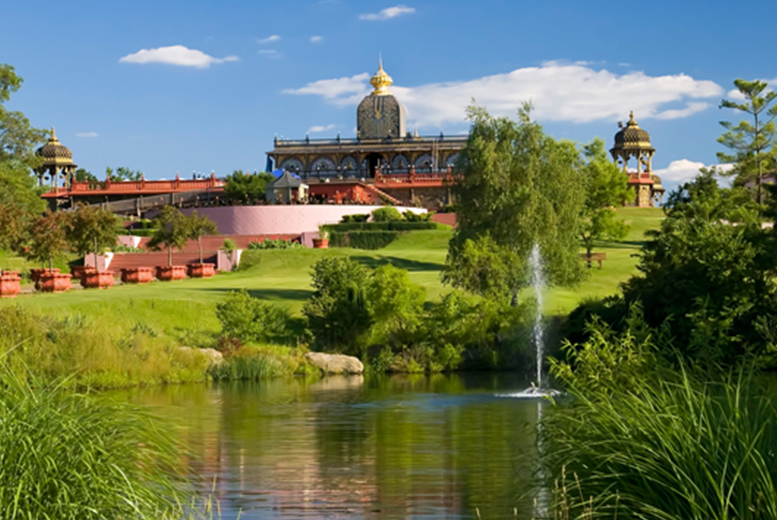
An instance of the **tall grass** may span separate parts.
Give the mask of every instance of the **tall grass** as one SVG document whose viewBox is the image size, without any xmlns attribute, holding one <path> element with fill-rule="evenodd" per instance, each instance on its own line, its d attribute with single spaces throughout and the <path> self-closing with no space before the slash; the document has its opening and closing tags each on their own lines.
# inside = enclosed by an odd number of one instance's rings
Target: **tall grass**
<svg viewBox="0 0 777 520">
<path fill-rule="evenodd" d="M 572 386 L 572 402 L 555 406 L 542 422 L 539 443 L 544 472 L 550 476 L 549 488 L 562 481 L 574 483 L 575 492 L 565 492 L 556 507 L 563 518 L 618 518 L 710 520 L 777 518 L 777 411 L 772 400 L 744 368 L 738 375 L 719 382 L 699 382 L 685 371 L 633 385 L 619 393 L 582 391 Z"/>
<path fill-rule="evenodd" d="M 207 356 L 193 349 L 179 349 L 175 339 L 158 333 L 145 323 L 137 322 L 131 327 L 74 313 L 60 318 L 53 318 L 36 311 L 18 307 L 0 308 L 0 356 L 5 356 L 4 363 L 22 378 L 28 373 L 51 379 L 66 378 L 64 384 L 77 387 L 107 388 L 137 385 L 206 380 L 209 362 Z"/>
<path fill-rule="evenodd" d="M 93 396 L 73 392 L 60 383 L 46 383 L 31 376 L 25 379 L 14 374 L 4 364 L 0 364 L 0 503 L 0 519 L 43 519 L 70 520 L 181 517 L 183 500 L 178 450 L 172 438 L 158 422 L 141 410 Z"/>
<path fill-rule="evenodd" d="M 209 375 L 216 381 L 257 381 L 268 378 L 297 374 L 312 377 L 321 376 L 320 370 L 306 362 L 303 350 L 295 348 L 272 345 L 256 346 L 250 345 L 242 347 L 235 352 L 227 354 L 222 362 L 212 365 L 208 371 Z"/>
</svg>

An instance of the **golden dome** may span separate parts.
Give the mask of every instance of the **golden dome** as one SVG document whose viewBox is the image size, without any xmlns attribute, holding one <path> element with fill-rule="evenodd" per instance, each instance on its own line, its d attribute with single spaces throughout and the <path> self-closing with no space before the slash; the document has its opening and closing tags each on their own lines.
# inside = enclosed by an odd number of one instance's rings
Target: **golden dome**
<svg viewBox="0 0 777 520">
<path fill-rule="evenodd" d="M 72 154 L 71 150 L 61 144 L 56 136 L 54 128 L 52 127 L 51 132 L 51 136 L 46 144 L 42 146 L 36 151 L 37 155 L 43 157 L 46 162 L 52 162 L 72 164 Z"/>
<path fill-rule="evenodd" d="M 373 95 L 387 95 L 391 93 L 387 89 L 393 82 L 392 78 L 383 70 L 381 59 L 379 65 L 379 70 L 374 74 L 370 80 L 371 85 L 374 87 Z"/>
<path fill-rule="evenodd" d="M 615 148 L 634 147 L 639 147 L 650 148 L 651 146 L 649 133 L 643 129 L 639 127 L 634 117 L 633 110 L 630 113 L 630 118 L 625 128 L 616 133 L 614 138 L 615 142 Z"/>
</svg>

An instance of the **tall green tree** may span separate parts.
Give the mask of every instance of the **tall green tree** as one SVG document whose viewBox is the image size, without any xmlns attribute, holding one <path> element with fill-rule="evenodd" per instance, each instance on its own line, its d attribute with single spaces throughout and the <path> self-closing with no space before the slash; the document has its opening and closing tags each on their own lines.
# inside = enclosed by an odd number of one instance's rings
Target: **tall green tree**
<svg viewBox="0 0 777 520">
<path fill-rule="evenodd" d="M 767 82 L 758 80 L 752 81 L 738 79 L 733 82 L 744 101 L 723 99 L 720 108 L 730 108 L 748 115 L 752 120 L 742 120 L 736 125 L 727 121 L 719 123 L 727 130 L 718 139 L 719 143 L 730 149 L 732 153 L 718 152 L 717 156 L 721 162 L 734 164 L 734 168 L 729 173 L 736 176 L 736 181 L 740 186 L 755 182 L 756 190 L 756 203 L 764 204 L 762 185 L 765 177 L 774 174 L 777 137 L 777 127 L 774 120 L 777 115 L 777 105 L 772 105 L 777 97 L 777 92 L 766 90 L 768 86 Z"/>
<path fill-rule="evenodd" d="M 158 250 L 165 248 L 168 253 L 168 265 L 172 267 L 172 252 L 174 248 L 180 251 L 184 248 L 189 237 L 190 230 L 187 217 L 175 208 L 167 204 L 153 222 L 153 233 L 148 244 L 151 249 Z"/>
<path fill-rule="evenodd" d="M 94 255 L 95 267 L 97 264 L 97 255 L 116 245 L 118 233 L 117 227 L 119 223 L 117 218 L 112 212 L 98 207 L 85 205 L 79 203 L 75 212 L 69 214 L 69 219 L 66 236 L 72 250 L 80 255 L 86 256 L 89 252 Z"/>
<path fill-rule="evenodd" d="M 74 176 L 76 181 L 81 182 L 99 182 L 99 179 L 93 174 L 87 170 L 83 168 L 78 168 L 75 172 Z"/>
<path fill-rule="evenodd" d="M 255 173 L 252 175 L 235 170 L 231 175 L 227 176 L 224 189 L 225 193 L 232 201 L 246 204 L 265 200 L 265 189 L 267 184 L 275 179 L 269 172 Z"/>
<path fill-rule="evenodd" d="M 126 167 L 121 166 L 114 170 L 110 167 L 106 167 L 106 177 L 113 182 L 132 181 L 140 181 L 144 172 L 132 170 Z"/>
<path fill-rule="evenodd" d="M 574 284 L 585 275 L 578 254 L 585 194 L 585 184 L 579 152 L 573 143 L 554 139 L 544 133 L 540 125 L 530 119 L 530 105 L 526 104 L 518 112 L 518 121 L 490 116 L 485 109 L 474 106 L 468 107 L 468 116 L 472 123 L 467 143 L 456 166 L 457 180 L 452 189 L 457 201 L 457 228 L 449 248 L 448 267 L 455 265 L 466 240 L 488 235 L 499 246 L 507 250 L 516 273 L 522 273 L 522 279 L 510 284 L 513 303 L 517 303 L 517 289 L 529 283 L 528 269 L 524 269 L 535 243 L 540 247 L 547 281 L 552 284 Z"/>
<path fill-rule="evenodd" d="M 587 162 L 583 168 L 586 195 L 580 237 L 586 250 L 586 254 L 590 258 L 595 241 L 602 240 L 619 240 L 625 237 L 629 227 L 621 220 L 616 219 L 616 208 L 621 206 L 634 195 L 628 184 L 628 179 L 621 169 L 607 157 L 604 143 L 601 139 L 597 138 L 583 148 L 583 154 Z"/>
<path fill-rule="evenodd" d="M 31 170 L 40 164 L 40 158 L 35 155 L 35 148 L 43 142 L 48 134 L 46 130 L 33 128 L 22 112 L 8 110 L 4 105 L 21 86 L 23 79 L 16 74 L 13 66 L 0 63 L 0 203 L 13 203 L 36 213 L 42 212 L 45 205 L 41 200 Z"/>
</svg>

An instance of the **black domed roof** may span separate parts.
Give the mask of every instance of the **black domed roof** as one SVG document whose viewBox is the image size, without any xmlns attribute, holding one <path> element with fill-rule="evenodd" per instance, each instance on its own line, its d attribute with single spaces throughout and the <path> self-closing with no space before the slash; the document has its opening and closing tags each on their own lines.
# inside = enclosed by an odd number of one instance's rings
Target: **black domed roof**
<svg viewBox="0 0 777 520">
<path fill-rule="evenodd" d="M 41 147 L 35 153 L 45 159 L 72 159 L 72 154 L 71 150 L 60 143 L 56 137 L 53 127 L 52 130 L 52 134 L 47 143 Z"/>
<path fill-rule="evenodd" d="M 634 118 L 633 111 L 630 114 L 630 119 L 625 128 L 616 133 L 614 139 L 616 148 L 631 145 L 637 145 L 650 146 L 650 134 L 645 130 L 640 128 Z"/>
</svg>

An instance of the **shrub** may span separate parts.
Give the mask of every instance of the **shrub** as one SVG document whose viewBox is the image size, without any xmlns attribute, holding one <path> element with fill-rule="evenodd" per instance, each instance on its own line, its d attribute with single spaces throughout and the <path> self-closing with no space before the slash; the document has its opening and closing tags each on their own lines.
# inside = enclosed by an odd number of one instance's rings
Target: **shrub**
<svg viewBox="0 0 777 520">
<path fill-rule="evenodd" d="M 13 376 L 6 367 L 1 367 L 0 374 L 3 390 L 0 394 L 0 491 L 0 501 L 3 505 L 3 518 L 77 519 L 138 518 L 182 517 L 182 494 L 175 475 L 182 475 L 180 457 L 171 434 L 151 416 L 133 407 L 112 402 L 107 399 L 71 392 L 58 382 L 50 383 L 37 379 L 30 381 Z"/>
<path fill-rule="evenodd" d="M 121 234 L 132 236 L 147 237 L 151 237 L 154 233 L 154 229 L 128 229 Z"/>
<path fill-rule="evenodd" d="M 249 250 L 278 249 L 303 249 L 306 247 L 298 242 L 290 240 L 278 239 L 266 239 L 249 242 L 248 247 Z"/>
<path fill-rule="evenodd" d="M 222 247 L 223 250 L 229 252 L 235 251 L 237 248 L 237 246 L 234 240 L 228 238 L 224 240 Z"/>
<path fill-rule="evenodd" d="M 370 215 L 368 214 L 356 214 L 352 215 L 344 215 L 341 220 L 341 223 L 347 223 L 366 222 Z"/>
<path fill-rule="evenodd" d="M 361 354 L 365 346 L 365 340 L 373 321 L 367 302 L 366 286 L 369 282 L 371 271 L 361 264 L 349 258 L 323 258 L 313 266 L 313 280 L 314 294 L 303 307 L 302 312 L 307 321 L 307 326 L 313 337 L 313 343 L 327 350 L 339 350 L 351 354 Z"/>
<path fill-rule="evenodd" d="M 415 213 L 409 210 L 408 210 L 403 213 L 402 214 L 405 220 L 409 222 L 430 222 L 434 213 L 432 212 L 419 213 Z"/>
<path fill-rule="evenodd" d="M 245 289 L 238 291 L 230 291 L 224 300 L 216 305 L 216 315 L 222 325 L 222 331 L 223 335 L 246 341 L 259 341 L 285 332 L 289 317 L 287 312 L 278 306 L 250 296 L 247 291 Z"/>
<path fill-rule="evenodd" d="M 383 206 L 383 207 L 373 210 L 371 215 L 374 222 L 385 222 L 398 221 L 403 220 L 403 218 L 399 211 L 393 206 Z"/>
<path fill-rule="evenodd" d="M 330 243 L 332 247 L 351 247 L 357 249 L 374 250 L 384 248 L 398 238 L 400 232 L 394 231 L 352 231 L 347 233 L 335 232 L 330 233 Z"/>
<path fill-rule="evenodd" d="M 405 231 L 440 229 L 441 225 L 434 222 L 418 222 L 396 221 L 388 222 L 356 222 L 333 224 L 323 226 L 325 230 L 342 232 L 351 231 L 373 231 L 382 230 Z"/>
<path fill-rule="evenodd" d="M 115 253 L 146 253 L 147 251 L 146 249 L 129 246 L 122 244 L 117 244 L 109 249 Z"/>
</svg>

